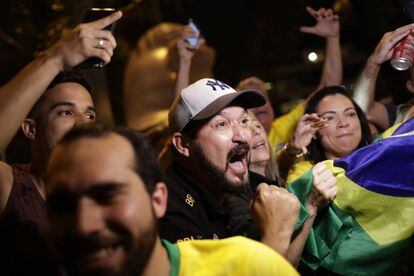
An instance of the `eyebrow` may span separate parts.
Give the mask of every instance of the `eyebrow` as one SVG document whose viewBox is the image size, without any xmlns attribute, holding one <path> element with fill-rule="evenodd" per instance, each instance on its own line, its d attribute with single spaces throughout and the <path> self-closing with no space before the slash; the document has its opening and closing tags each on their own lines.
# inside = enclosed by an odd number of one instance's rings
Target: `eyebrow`
<svg viewBox="0 0 414 276">
<path fill-rule="evenodd" d="M 49 112 L 59 107 L 64 106 L 71 107 L 75 107 L 75 104 L 71 102 L 67 102 L 68 101 L 64 102 L 59 102 L 54 104 L 50 107 Z M 90 111 L 96 112 L 94 106 L 87 106 L 87 110 Z"/>
<path fill-rule="evenodd" d="M 100 183 L 92 184 L 93 187 L 90 188 L 79 192 L 74 194 L 95 194 L 101 192 L 108 191 L 115 191 L 115 192 L 123 189 L 128 185 L 127 183 L 119 182 L 103 182 L 105 183 Z M 64 183 L 56 183 L 55 185 L 59 186 L 58 188 L 50 192 L 49 195 L 51 197 L 60 196 L 73 197 L 73 193 L 61 186 L 67 185 Z"/>
<path fill-rule="evenodd" d="M 223 116 L 229 113 L 224 112 L 224 110 L 221 110 L 220 112 L 215 115 L 218 115 Z M 246 109 L 243 108 L 243 112 L 242 113 L 238 118 L 239 118 L 246 115 L 247 114 Z"/>
<path fill-rule="evenodd" d="M 353 107 L 350 107 L 346 109 L 345 108 L 344 112 L 351 110 L 357 110 Z"/>
<path fill-rule="evenodd" d="M 323 116 L 327 114 L 336 114 L 336 112 L 334 111 L 327 111 L 318 116 Z"/>
<path fill-rule="evenodd" d="M 327 111 L 318 116 L 322 116 L 326 114 L 335 114 L 338 112 L 334 111 Z M 342 112 L 346 112 L 350 110 L 355 110 L 355 108 L 353 107 L 349 107 L 347 108 Z"/>
<path fill-rule="evenodd" d="M 100 194 L 98 193 L 105 192 L 109 192 L 107 191 L 113 192 L 117 192 L 123 189 L 128 185 L 127 183 L 117 182 L 106 182 L 104 183 L 100 183 L 95 185 L 86 191 L 86 194 L 93 195 Z"/>
</svg>

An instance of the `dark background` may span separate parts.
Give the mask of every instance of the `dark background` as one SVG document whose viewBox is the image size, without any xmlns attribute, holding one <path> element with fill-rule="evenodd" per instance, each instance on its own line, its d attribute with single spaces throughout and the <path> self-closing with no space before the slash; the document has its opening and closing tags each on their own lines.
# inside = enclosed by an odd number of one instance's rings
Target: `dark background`
<svg viewBox="0 0 414 276">
<path fill-rule="evenodd" d="M 94 7 L 113 7 L 124 10 L 124 16 L 117 26 L 116 35 L 118 46 L 112 61 L 105 72 L 110 90 L 110 99 L 114 123 L 124 124 L 122 101 L 122 79 L 125 63 L 131 49 L 142 34 L 150 28 L 161 22 L 176 22 L 186 24 L 189 17 L 196 20 L 208 44 L 216 49 L 217 59 L 214 71 L 216 78 L 235 86 L 245 76 L 256 75 L 272 84 L 271 99 L 277 113 L 283 113 L 290 103 L 303 97 L 311 92 L 318 85 L 323 61 L 313 64 L 305 60 L 309 51 L 324 52 L 325 39 L 298 32 L 301 25 L 313 25 L 314 21 L 304 9 L 308 5 L 314 8 L 325 7 L 333 8 L 341 17 L 341 40 L 344 68 L 344 83 L 348 85 L 354 83 L 366 60 L 384 33 L 410 22 L 397 0 L 338 0 L 334 1 L 322 0 L 307 1 L 301 0 L 240 0 L 236 1 L 200 0 L 105 0 L 101 1 L 83 0 L 2 0 L 0 22 L 0 85 L 8 80 L 37 54 L 55 42 L 65 28 L 72 28 L 81 22 L 87 9 Z M 410 96 L 405 89 L 404 73 L 396 71 L 388 63 L 382 66 L 377 93 L 377 99 L 391 94 L 397 104 L 406 101 Z"/>
<path fill-rule="evenodd" d="M 33 58 L 33 55 L 49 46 L 58 38 L 65 27 L 74 27 L 81 21 L 86 10 L 91 7 L 114 7 L 128 10 L 117 28 L 117 38 L 121 45 L 115 55 L 112 73 L 108 76 L 112 94 L 119 96 L 122 69 L 129 50 L 146 30 L 160 22 L 173 22 L 186 23 L 190 16 L 197 21 L 208 44 L 216 49 L 218 55 L 214 74 L 218 78 L 234 86 L 243 77 L 254 74 L 274 84 L 273 101 L 277 108 L 280 103 L 300 98 L 317 85 L 320 75 L 322 62 L 315 64 L 308 64 L 305 59 L 307 52 L 313 50 L 322 52 L 324 48 L 324 39 L 298 32 L 300 26 L 314 24 L 313 20 L 305 11 L 305 6 L 334 8 L 341 16 L 341 38 L 344 67 L 344 82 L 349 84 L 354 82 L 366 59 L 384 33 L 409 22 L 408 18 L 402 11 L 398 0 L 342 0 L 336 1 L 320 0 L 314 1 L 292 0 L 265 0 L 253 1 L 249 0 L 227 1 L 207 0 L 149 0 L 110 0 L 102 1 L 80 0 L 76 1 L 62 0 L 3 0 L 0 21 L 0 83 L 4 83 Z M 403 73 L 396 72 L 387 64 L 383 69 L 381 79 L 387 80 L 381 82 L 378 93 L 379 97 L 392 93 L 399 102 L 408 97 L 403 91 Z"/>
</svg>

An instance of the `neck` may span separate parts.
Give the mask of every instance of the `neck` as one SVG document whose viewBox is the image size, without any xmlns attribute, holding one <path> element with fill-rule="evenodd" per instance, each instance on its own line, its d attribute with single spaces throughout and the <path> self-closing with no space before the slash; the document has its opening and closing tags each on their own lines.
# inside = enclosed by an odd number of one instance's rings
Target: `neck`
<svg viewBox="0 0 414 276">
<path fill-rule="evenodd" d="M 31 151 L 32 160 L 31 165 L 31 173 L 38 178 L 42 178 L 45 171 L 48 158 L 49 155 L 43 152 L 37 148 L 32 146 Z"/>
<path fill-rule="evenodd" d="M 45 200 L 46 196 L 46 188 L 44 183 L 42 179 L 45 171 L 48 157 L 44 154 L 39 154 L 39 151 L 34 150 L 32 146 L 32 161 L 30 165 L 30 171 L 32 178 L 33 181 L 37 189 L 41 195 Z"/>
<path fill-rule="evenodd" d="M 29 166 L 29 175 L 33 183 L 41 196 L 45 201 L 46 199 L 46 188 L 44 182 L 41 177 L 37 174 L 34 172 L 36 172 L 36 168 L 35 170 L 32 162 Z"/>
<path fill-rule="evenodd" d="M 328 161 L 329 160 L 335 160 L 340 158 L 343 156 L 339 156 L 339 157 L 336 155 L 332 153 L 326 152 L 325 151 L 325 155 Z"/>
<path fill-rule="evenodd" d="M 30 171 L 32 175 L 39 179 L 43 176 L 45 168 L 45 166 L 40 162 L 34 158 L 31 163 Z"/>
<path fill-rule="evenodd" d="M 268 161 L 261 161 L 263 162 L 258 162 L 250 163 L 249 168 L 249 170 L 256 173 L 266 177 L 266 166 Z"/>
<path fill-rule="evenodd" d="M 151 256 L 142 274 L 144 276 L 150 276 L 155 275 L 164 276 L 168 276 L 170 272 L 170 268 L 171 266 L 167 250 L 161 243 L 161 241 L 159 237 L 158 236 L 155 244 L 153 252 L 152 250 Z"/>
</svg>

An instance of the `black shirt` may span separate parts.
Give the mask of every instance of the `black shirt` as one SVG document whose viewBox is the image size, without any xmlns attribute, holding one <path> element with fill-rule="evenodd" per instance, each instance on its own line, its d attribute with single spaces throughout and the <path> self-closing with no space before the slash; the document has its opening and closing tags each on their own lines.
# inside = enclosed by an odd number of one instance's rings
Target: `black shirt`
<svg viewBox="0 0 414 276">
<path fill-rule="evenodd" d="M 254 198 L 256 189 L 259 184 L 264 183 L 271 185 L 279 186 L 278 182 L 256 173 L 249 171 L 249 177 L 250 185 L 248 189 L 243 193 L 238 195 L 230 195 L 226 196 L 224 204 L 226 210 L 230 216 L 228 226 L 231 230 L 234 235 L 242 235 L 252 239 L 260 240 L 261 236 L 260 231 L 253 219 L 250 213 L 250 201 Z"/>
<path fill-rule="evenodd" d="M 178 241 L 197 239 L 218 239 L 230 237 L 231 233 L 227 227 L 228 218 L 229 218 L 222 205 L 214 195 L 202 186 L 183 168 L 174 162 L 166 171 L 167 178 L 168 196 L 167 210 L 166 214 L 160 221 L 160 237 L 174 243 Z"/>
</svg>

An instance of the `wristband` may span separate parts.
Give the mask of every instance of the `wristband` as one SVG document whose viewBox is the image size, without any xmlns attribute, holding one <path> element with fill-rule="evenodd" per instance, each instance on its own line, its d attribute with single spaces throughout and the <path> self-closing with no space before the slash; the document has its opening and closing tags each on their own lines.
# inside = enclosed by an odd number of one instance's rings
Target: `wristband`
<svg viewBox="0 0 414 276">
<path fill-rule="evenodd" d="M 288 150 L 288 148 L 289 142 L 288 142 L 284 145 L 284 149 L 288 155 L 295 156 L 293 157 L 299 158 L 303 156 L 304 156 L 304 152 L 302 151 L 301 151 L 298 153 L 293 153 Z"/>
</svg>

